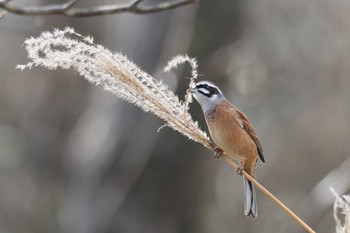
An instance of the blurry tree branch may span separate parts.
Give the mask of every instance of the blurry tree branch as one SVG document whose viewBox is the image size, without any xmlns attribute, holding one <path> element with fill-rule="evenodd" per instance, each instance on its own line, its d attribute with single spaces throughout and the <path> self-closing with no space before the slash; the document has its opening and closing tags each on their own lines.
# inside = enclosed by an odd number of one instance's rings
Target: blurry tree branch
<svg viewBox="0 0 350 233">
<path fill-rule="evenodd" d="M 0 7 L 9 12 L 14 14 L 30 16 L 41 15 L 62 15 L 72 17 L 87 17 L 103 15 L 126 12 L 137 14 L 146 14 L 160 12 L 169 10 L 173 9 L 193 3 L 197 0 L 189 0 L 167 1 L 154 5 L 141 7 L 140 4 L 144 0 L 133 0 L 128 3 L 120 4 L 101 5 L 90 7 L 83 7 L 79 8 L 74 6 L 80 1 L 78 0 L 71 0 L 66 2 L 62 4 L 54 4 L 38 6 L 20 6 L 12 4 L 13 0 L 0 0 Z"/>
</svg>

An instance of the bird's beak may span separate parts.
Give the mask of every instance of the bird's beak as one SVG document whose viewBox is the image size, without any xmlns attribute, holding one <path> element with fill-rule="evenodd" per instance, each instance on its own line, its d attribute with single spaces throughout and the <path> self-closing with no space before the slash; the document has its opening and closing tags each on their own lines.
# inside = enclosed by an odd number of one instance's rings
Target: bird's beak
<svg viewBox="0 0 350 233">
<path fill-rule="evenodd" d="M 196 93 L 197 90 L 196 87 L 191 87 L 190 91 L 192 94 Z"/>
</svg>

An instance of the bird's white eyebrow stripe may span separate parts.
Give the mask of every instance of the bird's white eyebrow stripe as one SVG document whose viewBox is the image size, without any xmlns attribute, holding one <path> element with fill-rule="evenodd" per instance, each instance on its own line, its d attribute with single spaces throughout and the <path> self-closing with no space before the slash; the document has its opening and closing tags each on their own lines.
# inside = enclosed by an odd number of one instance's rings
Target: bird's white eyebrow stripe
<svg viewBox="0 0 350 233">
<path fill-rule="evenodd" d="M 203 81 L 202 82 L 198 82 L 197 85 L 198 86 L 202 85 L 206 85 L 212 88 L 216 88 L 217 90 L 218 87 L 209 82 Z"/>
<path fill-rule="evenodd" d="M 210 93 L 210 91 L 204 88 L 199 88 L 198 90 L 204 93 L 205 94 L 209 95 Z"/>
</svg>

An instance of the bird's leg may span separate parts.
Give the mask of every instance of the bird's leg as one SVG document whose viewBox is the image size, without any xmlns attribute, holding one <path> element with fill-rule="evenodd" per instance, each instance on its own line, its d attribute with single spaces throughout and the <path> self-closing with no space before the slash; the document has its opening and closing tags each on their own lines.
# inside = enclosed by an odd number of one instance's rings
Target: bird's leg
<svg viewBox="0 0 350 233">
<path fill-rule="evenodd" d="M 238 175 L 242 176 L 243 171 L 244 163 L 240 163 L 240 166 L 234 170 L 236 171 Z"/>
<path fill-rule="evenodd" d="M 223 150 L 217 147 L 214 149 L 214 159 L 218 159 L 219 157 L 223 155 Z"/>
</svg>

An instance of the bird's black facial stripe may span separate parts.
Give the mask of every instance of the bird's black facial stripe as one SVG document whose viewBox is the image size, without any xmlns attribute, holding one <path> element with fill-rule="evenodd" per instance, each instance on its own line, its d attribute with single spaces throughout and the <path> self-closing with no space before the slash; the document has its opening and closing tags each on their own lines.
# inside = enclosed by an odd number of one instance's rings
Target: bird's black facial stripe
<svg viewBox="0 0 350 233">
<path fill-rule="evenodd" d="M 195 87 L 198 89 L 198 92 L 210 98 L 212 96 L 218 94 L 220 94 L 219 90 L 215 87 L 211 86 L 207 84 L 200 84 Z"/>
</svg>

